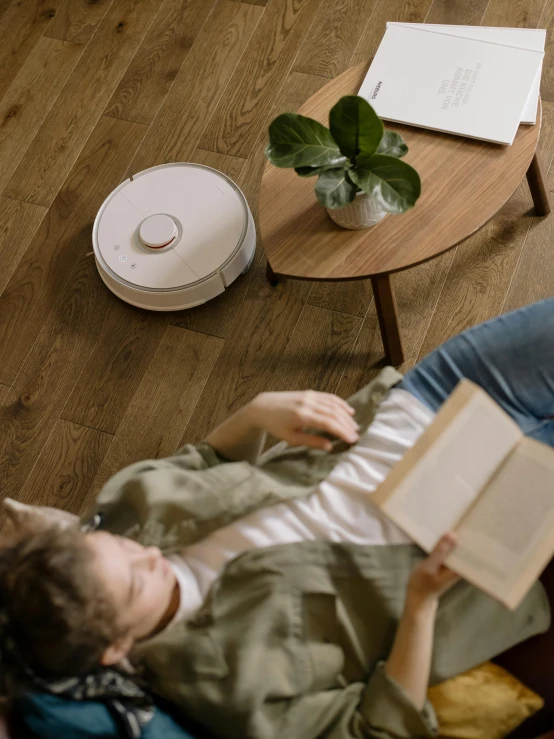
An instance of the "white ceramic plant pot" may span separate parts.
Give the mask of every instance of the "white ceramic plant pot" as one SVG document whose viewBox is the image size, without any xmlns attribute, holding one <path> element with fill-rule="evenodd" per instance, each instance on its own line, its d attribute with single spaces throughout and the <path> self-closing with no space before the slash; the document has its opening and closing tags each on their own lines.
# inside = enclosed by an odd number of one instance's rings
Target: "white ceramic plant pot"
<svg viewBox="0 0 554 739">
<path fill-rule="evenodd" d="M 354 230 L 368 228 L 377 224 L 387 215 L 387 211 L 383 210 L 371 195 L 362 192 L 358 192 L 352 203 L 341 208 L 335 209 L 326 208 L 327 212 L 332 220 L 338 225 L 345 228 Z"/>
</svg>

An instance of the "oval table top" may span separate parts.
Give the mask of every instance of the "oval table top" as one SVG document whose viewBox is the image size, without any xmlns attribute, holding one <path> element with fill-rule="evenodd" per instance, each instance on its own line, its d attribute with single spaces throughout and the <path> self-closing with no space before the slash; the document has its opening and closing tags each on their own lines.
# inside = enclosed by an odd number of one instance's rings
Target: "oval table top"
<svg viewBox="0 0 554 739">
<path fill-rule="evenodd" d="M 410 149 L 404 160 L 416 168 L 422 180 L 422 193 L 414 208 L 401 215 L 388 215 L 376 226 L 363 230 L 347 230 L 337 226 L 317 200 L 314 191 L 316 178 L 301 178 L 291 169 L 281 169 L 267 163 L 263 175 L 259 203 L 259 220 L 264 250 L 271 268 L 277 275 L 316 280 L 334 280 L 362 278 L 399 271 L 436 257 L 467 238 L 492 218 L 513 193 L 526 173 L 534 154 L 540 131 L 540 109 L 538 125 L 521 125 L 511 147 L 414 127 L 385 122 L 385 128 L 400 132 Z M 348 70 L 324 86 L 297 111 L 328 125 L 328 112 L 343 95 L 356 94 L 369 66 L 364 63 Z"/>
</svg>

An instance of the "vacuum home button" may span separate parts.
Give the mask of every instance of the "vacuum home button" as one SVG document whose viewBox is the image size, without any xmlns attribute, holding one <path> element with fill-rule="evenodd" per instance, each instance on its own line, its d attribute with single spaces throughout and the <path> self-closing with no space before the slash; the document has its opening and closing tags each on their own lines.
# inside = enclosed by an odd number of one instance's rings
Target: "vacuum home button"
<svg viewBox="0 0 554 739">
<path fill-rule="evenodd" d="M 178 233 L 177 225 L 171 217 L 164 214 L 156 214 L 145 219 L 140 226 L 139 235 L 142 242 L 145 246 L 151 249 L 160 249 L 169 245 L 174 241 Z"/>
</svg>

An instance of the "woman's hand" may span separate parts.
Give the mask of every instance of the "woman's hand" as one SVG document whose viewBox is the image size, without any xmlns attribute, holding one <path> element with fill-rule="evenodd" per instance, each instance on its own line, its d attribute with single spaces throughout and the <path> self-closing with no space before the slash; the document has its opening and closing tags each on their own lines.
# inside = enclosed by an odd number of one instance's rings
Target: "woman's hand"
<svg viewBox="0 0 554 739">
<path fill-rule="evenodd" d="M 401 686 L 411 699 L 418 710 L 422 710 L 425 704 L 431 665 L 435 619 L 439 597 L 454 584 L 459 578 L 444 565 L 445 560 L 455 547 L 456 543 L 454 534 L 450 533 L 441 538 L 429 556 L 414 568 L 409 579 L 406 602 L 390 655 L 385 666 L 386 673 Z"/>
<path fill-rule="evenodd" d="M 331 442 L 315 432 L 325 432 L 349 443 L 353 443 L 358 440 L 358 425 L 353 418 L 354 410 L 344 400 L 332 394 L 310 391 L 300 392 L 272 392 L 262 393 L 237 411 L 209 434 L 205 439 L 221 456 L 231 461 L 246 460 L 254 465 L 263 449 L 267 432 L 293 445 L 304 445 L 329 451 L 333 448 Z"/>
<path fill-rule="evenodd" d="M 251 403 L 251 408 L 254 413 L 255 422 L 265 431 L 293 445 L 304 445 L 329 451 L 332 447 L 331 442 L 312 431 L 326 432 L 350 444 L 358 440 L 358 425 L 353 417 L 354 409 L 344 400 L 332 394 L 309 390 L 296 392 L 268 392 L 259 394 Z"/>
<path fill-rule="evenodd" d="M 436 604 L 441 596 L 461 578 L 447 568 L 444 563 L 449 554 L 453 551 L 456 545 L 456 535 L 451 532 L 443 535 L 429 556 L 416 566 L 412 572 L 408 583 L 407 604 L 417 607 L 422 605 L 431 603 Z"/>
</svg>

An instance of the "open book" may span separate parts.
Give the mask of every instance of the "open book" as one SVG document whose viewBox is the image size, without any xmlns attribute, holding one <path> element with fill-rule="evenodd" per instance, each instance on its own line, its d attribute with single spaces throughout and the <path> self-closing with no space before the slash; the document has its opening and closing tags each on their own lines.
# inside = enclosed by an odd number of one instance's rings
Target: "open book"
<svg viewBox="0 0 554 739">
<path fill-rule="evenodd" d="M 516 608 L 545 567 L 554 552 L 554 449 L 535 440 L 525 437 L 516 423 L 480 387 L 463 379 L 441 408 L 433 422 L 373 494 L 372 499 L 384 513 L 426 551 L 430 551 L 444 533 L 452 530 L 457 532 L 458 546 L 445 562 L 450 568 L 512 609 Z"/>
</svg>

